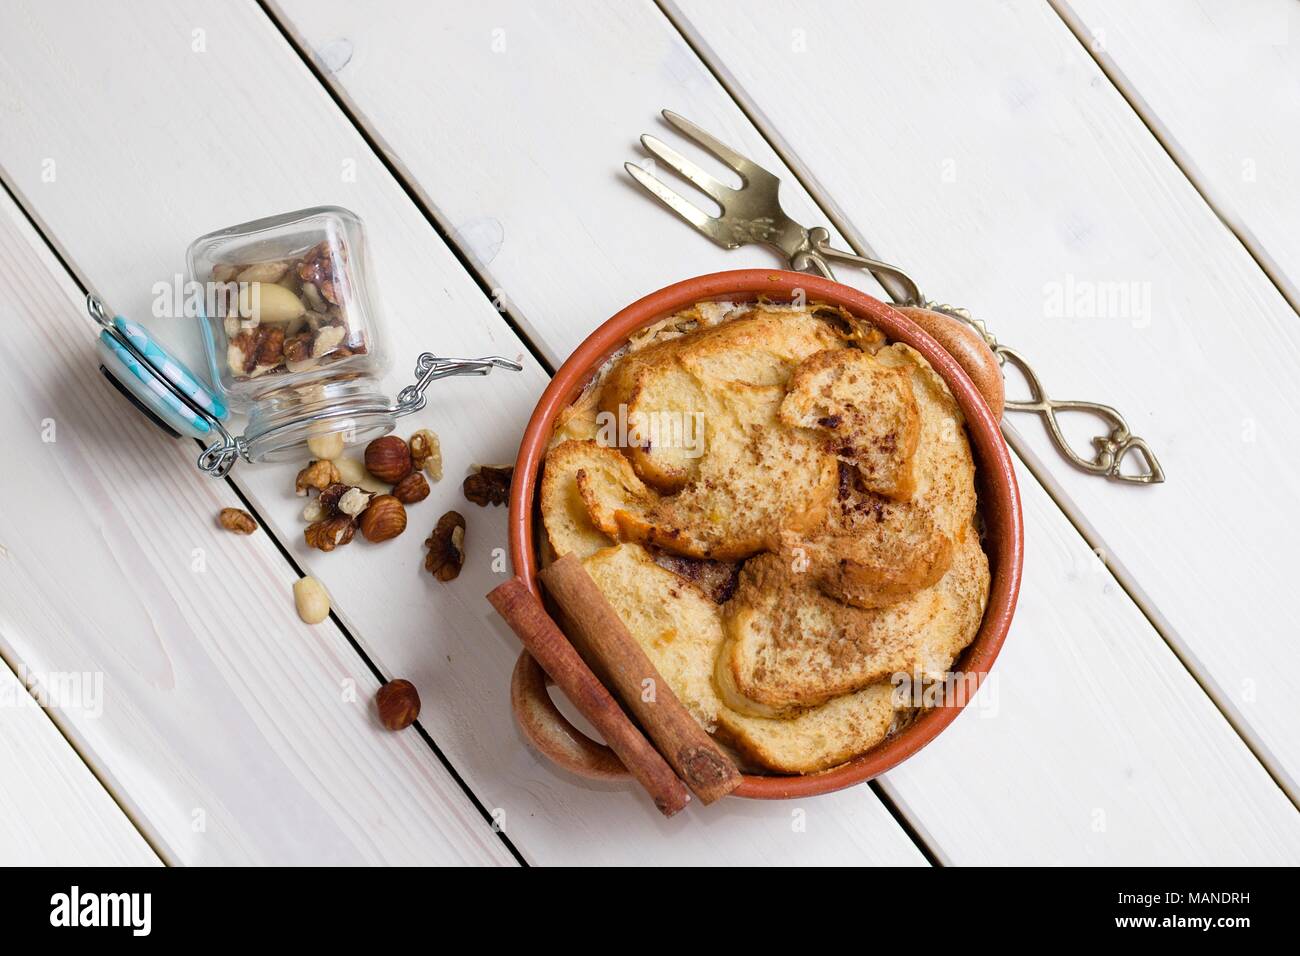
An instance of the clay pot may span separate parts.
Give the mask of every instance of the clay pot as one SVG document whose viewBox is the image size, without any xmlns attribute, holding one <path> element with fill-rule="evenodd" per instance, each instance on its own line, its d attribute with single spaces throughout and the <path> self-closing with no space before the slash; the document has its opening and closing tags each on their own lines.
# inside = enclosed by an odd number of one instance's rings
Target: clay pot
<svg viewBox="0 0 1300 956">
<path fill-rule="evenodd" d="M 784 302 L 802 292 L 807 301 L 838 305 L 878 326 L 891 341 L 902 341 L 919 351 L 946 381 L 963 412 L 977 468 L 979 500 L 992 579 L 988 605 L 978 635 L 952 668 L 968 677 L 963 686 L 972 691 L 988 673 L 1006 637 L 1016 603 L 1023 565 L 1023 523 L 1020 499 L 1010 454 L 1000 431 L 1001 381 L 991 355 L 981 353 L 962 328 L 943 324 L 944 317 L 930 312 L 912 317 L 854 288 L 802 273 L 765 270 L 737 270 L 702 276 L 673 284 L 632 303 L 596 329 L 565 362 L 539 400 L 522 438 L 510 497 L 509 542 L 514 570 L 539 597 L 536 495 L 547 446 L 558 413 L 576 399 L 595 371 L 636 332 L 668 315 L 704 300 L 752 301 L 761 296 Z M 970 694 L 924 712 L 904 729 L 870 751 L 828 771 L 804 776 L 747 775 L 735 795 L 772 799 L 802 797 L 830 792 L 874 778 L 916 753 L 956 718 Z M 609 749 L 585 737 L 564 718 L 547 696 L 545 678 L 535 661 L 525 651 L 515 669 L 511 697 L 520 725 L 531 742 L 563 767 L 581 775 L 606 780 L 627 774 Z"/>
</svg>

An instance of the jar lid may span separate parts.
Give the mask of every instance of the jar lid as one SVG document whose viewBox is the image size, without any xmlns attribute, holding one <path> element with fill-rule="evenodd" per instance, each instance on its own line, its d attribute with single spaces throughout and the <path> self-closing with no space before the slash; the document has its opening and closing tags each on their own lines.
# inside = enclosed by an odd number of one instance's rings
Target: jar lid
<svg viewBox="0 0 1300 956">
<path fill-rule="evenodd" d="M 141 326 L 117 315 L 100 333 L 97 350 L 101 366 L 134 399 L 161 424 L 180 434 L 202 439 L 210 437 L 214 430 L 210 420 L 223 421 L 229 417 L 229 411 L 224 401 L 210 389 L 182 362 L 167 351 Z"/>
</svg>

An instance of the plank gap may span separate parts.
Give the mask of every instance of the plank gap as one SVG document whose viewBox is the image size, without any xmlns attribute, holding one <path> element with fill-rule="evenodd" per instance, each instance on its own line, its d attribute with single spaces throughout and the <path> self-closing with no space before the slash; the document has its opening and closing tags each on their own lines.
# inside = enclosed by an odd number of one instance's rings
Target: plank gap
<svg viewBox="0 0 1300 956">
<path fill-rule="evenodd" d="M 163 866 L 170 867 L 177 865 L 133 810 L 121 800 L 93 763 L 68 733 L 57 716 L 57 712 L 46 707 L 36 698 L 25 677 L 26 667 L 10 659 L 0 646 L 0 667 L 7 667 L 29 697 L 72 751 L 113 804 L 137 833 Z"/>
<path fill-rule="evenodd" d="M 1249 233 L 1236 225 L 1214 197 L 1211 189 L 1186 150 L 1179 146 L 1171 131 L 1158 118 L 1115 62 L 1102 52 L 1095 49 L 1088 29 L 1066 0 L 1047 0 L 1048 5 L 1070 31 L 1115 90 L 1125 101 L 1199 197 L 1257 265 L 1293 311 L 1300 315 L 1300 292 L 1284 277 L 1283 270 Z"/>
<path fill-rule="evenodd" d="M 274 29 L 288 45 L 418 211 L 429 224 L 466 273 L 475 283 L 529 353 L 549 376 L 554 376 L 556 369 L 500 298 L 500 290 L 493 289 L 475 262 L 453 237 L 452 231 L 435 212 L 436 206 L 415 183 L 415 178 L 397 162 L 395 152 L 360 118 L 355 108 L 323 71 L 305 42 L 284 25 L 288 19 L 267 0 L 256 0 L 258 6 Z"/>
</svg>

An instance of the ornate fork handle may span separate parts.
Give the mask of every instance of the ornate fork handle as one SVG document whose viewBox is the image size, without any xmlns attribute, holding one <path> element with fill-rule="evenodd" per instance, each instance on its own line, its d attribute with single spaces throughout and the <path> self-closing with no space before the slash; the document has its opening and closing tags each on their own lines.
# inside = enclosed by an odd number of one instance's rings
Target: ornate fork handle
<svg viewBox="0 0 1300 956">
<path fill-rule="evenodd" d="M 1032 412 L 1041 415 L 1058 450 L 1079 469 L 1118 481 L 1139 484 L 1151 484 L 1164 482 L 1163 470 L 1145 440 L 1132 434 L 1123 415 L 1113 407 L 1099 403 L 1077 400 L 1058 400 L 1047 397 L 1039 378 L 1022 355 L 1009 347 L 995 343 L 993 350 L 1000 363 L 1005 364 L 1008 360 L 1020 370 L 1028 385 L 1031 397 L 1027 400 L 1006 400 L 1005 407 L 1010 410 Z M 1095 453 L 1091 461 L 1080 455 L 1068 444 L 1057 419 L 1057 413 L 1062 411 L 1081 411 L 1096 415 L 1112 427 L 1108 435 L 1092 437 Z M 1147 471 L 1142 474 L 1125 474 L 1120 470 L 1126 455 L 1135 450 L 1142 455 Z"/>
<path fill-rule="evenodd" d="M 835 281 L 835 277 L 827 260 L 832 259 L 864 268 L 870 272 L 893 299 L 901 304 L 919 304 L 923 298 L 917 284 L 906 272 L 890 264 L 831 247 L 829 231 L 822 227 L 813 227 L 807 231 L 807 239 L 801 248 L 791 256 L 791 268 L 797 271 L 815 271 L 823 277 Z"/>
</svg>

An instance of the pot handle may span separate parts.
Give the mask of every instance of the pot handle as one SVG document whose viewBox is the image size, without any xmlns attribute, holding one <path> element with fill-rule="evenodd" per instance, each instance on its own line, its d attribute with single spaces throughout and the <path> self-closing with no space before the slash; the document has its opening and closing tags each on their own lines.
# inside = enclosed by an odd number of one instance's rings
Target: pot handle
<svg viewBox="0 0 1300 956">
<path fill-rule="evenodd" d="M 531 744 L 546 757 L 563 768 L 582 777 L 599 780 L 617 780 L 630 777 L 629 773 L 611 749 L 592 740 L 572 725 L 557 708 L 547 691 L 548 677 L 534 658 L 525 650 L 520 654 L 512 675 L 511 688 L 511 703 L 516 722 Z"/>
<path fill-rule="evenodd" d="M 515 719 L 528 740 L 538 751 L 563 768 L 588 779 L 615 780 L 630 777 L 628 772 L 609 747 L 592 740 L 572 725 L 557 708 L 547 691 L 548 677 L 538 663 L 527 651 L 522 651 L 512 674 L 511 699 Z M 1005 400 L 1003 375 L 997 359 L 979 334 L 967 324 L 949 315 L 919 307 L 895 306 L 949 352 L 971 379 L 998 421 L 1002 418 Z"/>
<path fill-rule="evenodd" d="M 1005 406 L 1004 378 L 999 361 L 980 334 L 970 325 L 950 315 L 919 307 L 894 305 L 894 309 L 907 317 L 938 342 L 962 367 L 989 407 L 995 420 L 1001 421 Z"/>
</svg>

